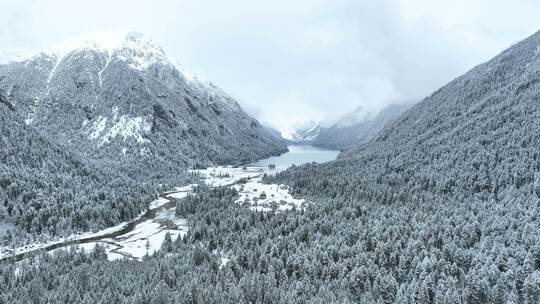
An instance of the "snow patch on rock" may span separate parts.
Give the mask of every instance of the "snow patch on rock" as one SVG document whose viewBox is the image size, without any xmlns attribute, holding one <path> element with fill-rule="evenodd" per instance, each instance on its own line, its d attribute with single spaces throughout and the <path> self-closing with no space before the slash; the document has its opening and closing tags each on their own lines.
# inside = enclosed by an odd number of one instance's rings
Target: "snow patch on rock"
<svg viewBox="0 0 540 304">
<path fill-rule="evenodd" d="M 129 138 L 134 138 L 137 142 L 142 144 L 149 142 L 143 135 L 151 130 L 151 125 L 146 117 L 132 117 L 125 115 L 118 116 L 116 111 L 113 117 L 110 121 L 107 117 L 99 116 L 94 123 L 90 125 L 86 131 L 89 139 L 94 140 L 99 139 L 99 144 L 102 145 L 110 142 L 117 137 L 121 137 L 124 141 Z M 83 123 L 83 127 L 88 124 Z M 123 151 L 124 154 L 128 151 Z"/>
<path fill-rule="evenodd" d="M 101 116 L 96 119 L 96 120 L 92 125 L 88 131 L 89 135 L 89 139 L 97 139 L 104 130 L 105 130 L 107 119 L 106 117 Z"/>
<path fill-rule="evenodd" d="M 135 139 L 138 143 L 145 143 L 149 141 L 142 136 L 151 130 L 151 125 L 145 117 L 130 117 L 126 115 L 123 115 L 116 119 L 114 124 L 101 139 L 101 144 L 105 144 L 110 142 L 110 141 L 120 135 L 125 140 L 131 137 Z"/>
</svg>

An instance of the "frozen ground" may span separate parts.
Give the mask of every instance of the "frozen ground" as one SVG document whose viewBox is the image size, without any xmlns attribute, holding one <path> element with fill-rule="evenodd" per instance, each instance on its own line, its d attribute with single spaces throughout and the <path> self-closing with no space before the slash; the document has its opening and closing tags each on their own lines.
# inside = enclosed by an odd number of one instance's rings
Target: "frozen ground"
<svg viewBox="0 0 540 304">
<path fill-rule="evenodd" d="M 283 210 L 291 209 L 294 207 L 298 208 L 304 203 L 304 199 L 296 199 L 289 194 L 288 187 L 283 185 L 269 184 L 264 184 L 260 183 L 260 178 L 256 178 L 251 180 L 245 184 L 233 186 L 239 191 L 239 196 L 238 203 L 245 203 L 251 205 L 250 209 L 258 211 Z"/>
<path fill-rule="evenodd" d="M 129 223 L 125 222 L 112 227 L 101 230 L 97 232 L 89 232 L 77 234 L 42 243 L 37 243 L 17 248 L 0 247 L 0 259 L 18 254 L 31 252 L 43 249 L 48 249 L 57 245 L 58 249 L 69 246 L 74 242 L 81 240 L 82 244 L 75 245 L 86 250 L 93 249 L 98 242 L 106 247 L 109 259 L 116 259 L 121 257 L 125 257 L 139 259 L 145 255 L 147 251 L 150 254 L 159 249 L 166 233 L 170 233 L 173 241 L 179 236 L 187 233 L 187 226 L 184 220 L 176 219 L 174 215 L 175 213 L 175 206 L 166 209 L 160 208 L 169 202 L 168 197 L 173 198 L 181 198 L 186 196 L 192 185 L 179 188 L 175 191 L 150 203 L 149 210 L 157 210 L 154 218 L 139 223 L 134 225 L 133 229 L 126 229 L 129 225 L 141 221 L 144 213 L 140 215 Z M 87 242 L 88 239 L 98 239 L 95 241 Z M 124 234 L 119 234 L 124 230 L 129 230 Z M 69 243 L 69 245 L 62 246 L 63 243 Z M 116 235 L 113 237 L 106 237 L 109 235 Z"/>
<path fill-rule="evenodd" d="M 287 185 L 267 184 L 261 183 L 263 174 L 272 174 L 276 171 L 265 167 L 254 167 L 236 168 L 230 167 L 213 167 L 202 170 L 193 170 L 202 176 L 206 184 L 210 186 L 217 186 L 232 185 L 239 193 L 239 198 L 236 203 L 244 203 L 250 206 L 251 210 L 258 211 L 286 210 L 301 206 L 305 201 L 302 199 L 295 199 L 289 192 Z"/>
<path fill-rule="evenodd" d="M 241 180 L 242 178 L 249 179 L 260 177 L 265 173 L 271 172 L 267 169 L 258 167 L 236 168 L 229 166 L 220 166 L 218 167 L 210 167 L 206 169 L 196 170 L 191 170 L 191 171 L 199 174 L 203 179 L 205 183 L 210 186 L 222 186 L 231 185 Z"/>
<path fill-rule="evenodd" d="M 146 254 L 151 255 L 160 248 L 167 232 L 171 235 L 172 241 L 175 241 L 178 237 L 187 234 L 188 228 L 184 219 L 176 219 L 174 207 L 169 209 L 160 213 L 155 218 L 143 222 L 139 224 L 131 231 L 118 237 L 107 239 L 103 239 L 96 242 L 87 243 L 79 245 L 79 248 L 83 248 L 87 251 L 92 250 L 98 243 L 104 246 L 109 260 L 113 260 L 125 257 L 132 259 L 141 260 Z"/>
</svg>

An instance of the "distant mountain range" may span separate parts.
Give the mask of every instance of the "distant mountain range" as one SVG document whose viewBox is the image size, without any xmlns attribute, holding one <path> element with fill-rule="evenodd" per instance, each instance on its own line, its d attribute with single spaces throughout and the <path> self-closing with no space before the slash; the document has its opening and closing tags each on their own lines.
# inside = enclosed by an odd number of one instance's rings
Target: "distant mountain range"
<svg viewBox="0 0 540 304">
<path fill-rule="evenodd" d="M 283 137 L 296 144 L 307 144 L 323 148 L 341 150 L 345 150 L 359 144 L 364 144 L 377 135 L 377 133 L 411 107 L 414 103 L 403 103 L 399 104 L 391 104 L 375 114 L 360 107 L 340 118 L 330 127 L 322 127 L 319 122 L 310 121 L 294 124 L 290 132 L 285 132 Z"/>
<path fill-rule="evenodd" d="M 170 62 L 160 46 L 137 33 L 104 32 L 85 36 L 60 45 L 23 61 L 0 65 L 0 90 L 11 102 L 28 125 L 38 130 L 46 137 L 82 157 L 100 165 L 110 166 L 135 174 L 146 174 L 153 177 L 173 176 L 182 168 L 197 165 L 237 163 L 266 157 L 285 152 L 287 147 L 281 140 L 277 139 L 255 119 L 247 115 L 233 98 L 213 84 L 191 76 L 179 69 Z"/>
<path fill-rule="evenodd" d="M 302 122 L 297 122 L 291 126 L 290 130 L 282 133 L 283 138 L 293 142 L 297 142 L 297 143 L 310 141 L 317 137 L 321 129 L 321 127 L 318 122 L 312 121 L 300 121 Z"/>
<path fill-rule="evenodd" d="M 540 237 L 538 232 L 540 196 L 540 33 L 539 31 L 444 86 L 404 113 L 367 144 L 358 143 L 331 162 L 294 167 L 278 174 L 277 182 L 291 184 L 294 194 L 325 202 L 324 208 L 310 214 L 323 214 L 318 222 L 311 216 L 309 226 L 324 223 L 340 236 L 332 238 L 332 246 L 360 254 L 358 260 L 351 262 L 346 253 L 336 260 L 347 261 L 334 267 L 339 269 L 350 263 L 368 265 L 364 273 L 391 273 L 390 281 L 395 282 L 389 303 L 539 303 Z M 356 301 L 360 303 L 375 303 L 381 289 L 372 285 L 365 285 Z"/>
<path fill-rule="evenodd" d="M 341 150 L 346 150 L 356 145 L 361 145 L 366 143 L 376 136 L 379 131 L 399 117 L 405 111 L 412 107 L 412 103 L 404 103 L 402 104 L 392 104 L 386 107 L 375 115 L 366 112 L 361 107 L 339 119 L 335 124 L 328 128 L 323 128 L 315 138 L 311 142 L 312 145 L 325 148 Z"/>
</svg>

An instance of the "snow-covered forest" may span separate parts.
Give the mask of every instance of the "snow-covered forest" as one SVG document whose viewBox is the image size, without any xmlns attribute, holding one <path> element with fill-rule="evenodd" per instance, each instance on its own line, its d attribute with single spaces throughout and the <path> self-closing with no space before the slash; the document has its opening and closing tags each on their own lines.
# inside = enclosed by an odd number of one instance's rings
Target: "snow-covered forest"
<svg viewBox="0 0 540 304">
<path fill-rule="evenodd" d="M 297 27 L 287 27 L 291 47 L 270 55 L 271 44 L 261 44 L 250 34 L 254 48 L 235 44 L 225 22 L 219 41 L 224 49 L 198 48 L 198 57 L 217 52 L 228 68 L 245 77 L 238 87 L 221 66 L 205 69 L 235 90 L 231 93 L 189 72 L 164 52 L 186 37 L 179 32 L 162 46 L 144 35 L 129 31 L 104 31 L 83 36 L 29 56 L 11 54 L 0 39 L 0 304 L 33 303 L 221 303 L 532 304 L 540 303 L 540 45 L 540 31 L 509 47 L 491 59 L 479 64 L 456 78 L 445 73 L 467 55 L 456 45 L 455 54 L 418 49 L 405 42 L 406 31 L 392 32 L 392 26 L 408 26 L 384 20 L 383 35 L 363 39 L 378 46 L 362 54 L 336 47 L 355 36 L 333 22 L 330 30 L 299 35 Z M 460 29 L 457 35 L 471 53 L 480 34 L 466 36 Z M 434 39 L 423 25 L 425 45 L 444 45 L 445 39 Z M 428 80 L 441 76 L 448 83 L 434 91 Z M 398 56 L 388 60 L 390 41 L 399 43 Z M 370 18 L 364 31 L 376 33 L 382 29 Z M 255 32 L 258 20 L 251 19 L 241 32 Z M 414 95 L 418 87 L 431 90 L 425 99 Z M 255 93 L 262 98 L 259 104 L 244 100 Z M 194 44 L 182 43 L 182 49 L 196 46 L 198 35 L 190 36 Z M 266 103 L 270 95 L 276 102 L 270 114 Z M 346 74 L 325 70 L 334 64 Z M 277 86 L 262 86 L 259 76 Z M 231 3 L 237 18 L 245 14 Z M 295 18 L 277 18 L 287 26 Z M 274 72 L 282 59 L 285 70 Z M 327 58 L 313 64 L 311 56 Z M 347 20 L 347 13 L 331 20 Z M 432 31 L 453 28 L 447 24 Z M 262 65 L 246 66 L 252 61 Z"/>
</svg>

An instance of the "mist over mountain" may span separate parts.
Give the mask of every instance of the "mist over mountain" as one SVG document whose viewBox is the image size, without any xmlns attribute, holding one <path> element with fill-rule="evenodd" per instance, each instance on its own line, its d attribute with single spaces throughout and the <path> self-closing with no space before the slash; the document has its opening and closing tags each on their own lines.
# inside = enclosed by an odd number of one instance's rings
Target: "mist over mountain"
<svg viewBox="0 0 540 304">
<path fill-rule="evenodd" d="M 248 161 L 284 152 L 286 148 L 282 142 L 276 139 L 256 120 L 248 116 L 233 98 L 212 83 L 202 81 L 176 68 L 158 45 L 136 33 L 110 32 L 99 32 L 64 43 L 21 62 L 15 62 L 0 67 L 0 88 L 14 105 L 27 124 L 39 130 L 47 137 L 90 161 L 111 166 L 137 174 L 148 174 L 152 177 L 174 176 L 177 170 L 198 164 L 221 164 Z"/>
<path fill-rule="evenodd" d="M 335 124 L 327 128 L 322 128 L 315 138 L 311 139 L 310 143 L 318 147 L 341 150 L 346 150 L 349 148 L 366 143 L 374 137 L 388 124 L 392 123 L 395 120 L 405 111 L 412 107 L 412 103 L 405 103 L 401 104 L 392 104 L 386 107 L 374 116 L 371 112 L 367 112 L 361 107 L 339 119 Z"/>
<path fill-rule="evenodd" d="M 11 49 L 7 48 L 9 49 L 1 49 L 0 52 L 0 64 L 7 64 L 11 62 L 23 61 L 28 58 L 32 56 L 33 54 L 23 50 Z"/>
<path fill-rule="evenodd" d="M 390 183 L 414 188 L 414 184 L 423 180 L 429 183 L 425 186 L 431 191 L 447 193 L 482 193 L 490 197 L 499 195 L 503 189 L 507 191 L 525 188 L 531 190 L 536 178 L 538 166 L 535 143 L 538 132 L 534 131 L 540 127 L 538 117 L 540 110 L 537 100 L 539 92 L 540 53 L 537 48 L 540 43 L 540 33 L 537 33 L 506 50 L 491 60 L 478 66 L 444 86 L 400 116 L 395 122 L 386 126 L 372 141 L 365 145 L 359 144 L 342 154 L 337 161 L 315 166 L 309 169 L 319 168 L 326 175 L 324 169 L 337 168 L 350 168 L 339 174 L 361 177 L 353 172 L 370 172 L 369 176 L 392 176 L 392 180 L 375 179 L 385 184 Z M 361 184 L 352 181 L 351 185 Z"/>
<path fill-rule="evenodd" d="M 306 142 L 311 140 L 315 138 L 320 133 L 321 127 L 319 123 L 314 121 L 300 121 L 295 123 L 286 131 L 282 132 L 282 137 L 293 142 L 301 143 L 302 142 Z"/>
<path fill-rule="evenodd" d="M 368 273 L 393 273 L 390 278 L 380 276 L 374 280 L 397 282 L 393 291 L 381 293 L 374 288 L 363 285 L 357 299 L 367 302 L 379 295 L 389 296 L 389 303 L 416 303 L 421 294 L 427 294 L 427 299 L 438 299 L 443 303 L 458 303 L 460 298 L 472 303 L 500 303 L 513 298 L 516 302 L 533 303 L 539 301 L 538 288 L 540 264 L 536 262 L 539 252 L 540 233 L 530 227 L 536 226 L 540 193 L 540 156 L 537 144 L 540 140 L 540 51 L 540 31 L 449 83 L 399 117 L 395 122 L 387 126 L 371 141 L 365 145 L 359 144 L 341 154 L 337 161 L 295 167 L 278 174 L 277 181 L 293 184 L 295 194 L 315 199 L 327 198 L 328 204 L 344 212 L 357 209 L 357 215 L 345 220 L 335 212 L 335 220 L 325 219 L 339 226 L 338 231 L 364 226 L 354 234 L 357 241 L 353 246 L 365 251 L 361 259 Z M 391 255 L 400 259 L 380 260 L 384 248 L 390 248 Z M 407 270 L 411 270 L 424 268 L 425 276 L 407 275 Z M 435 265 L 441 265 L 440 270 L 434 270 Z"/>
<path fill-rule="evenodd" d="M 295 144 L 307 144 L 326 149 L 341 150 L 346 150 L 366 143 L 374 137 L 388 124 L 392 123 L 396 119 L 405 111 L 412 107 L 413 103 L 401 103 L 399 104 L 391 104 L 377 112 L 367 110 L 361 106 L 341 117 L 332 124 L 326 127 L 321 125 L 321 123 L 312 121 L 300 122 L 293 125 L 290 130 L 283 133 L 284 138 Z"/>
</svg>

